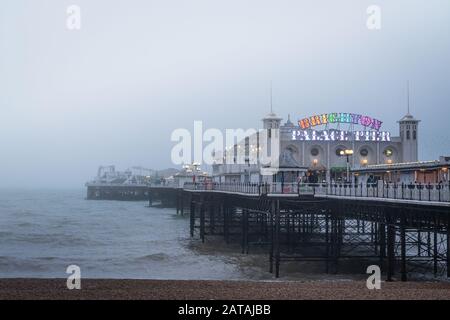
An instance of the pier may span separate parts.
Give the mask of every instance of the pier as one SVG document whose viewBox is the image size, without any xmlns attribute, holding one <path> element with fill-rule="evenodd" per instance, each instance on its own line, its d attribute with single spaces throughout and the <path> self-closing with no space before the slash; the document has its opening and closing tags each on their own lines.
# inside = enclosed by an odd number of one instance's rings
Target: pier
<svg viewBox="0 0 450 320">
<path fill-rule="evenodd" d="M 181 204 L 176 203 L 183 198 L 178 194 L 182 192 L 182 189 L 170 185 L 166 186 L 162 185 L 134 184 L 101 184 L 87 183 L 87 200 L 107 200 L 130 201 L 148 201 L 150 207 L 151 206 L 157 204 L 163 207 L 181 207 Z"/>
<path fill-rule="evenodd" d="M 279 277 L 282 270 L 283 261 L 314 261 L 323 265 L 324 273 L 336 273 L 355 264 L 378 265 L 388 281 L 399 279 L 406 282 L 410 273 L 450 277 L 450 184 L 415 185 L 378 183 L 374 184 L 322 184 L 266 183 L 262 184 L 226 183 L 209 183 L 185 183 L 183 188 L 169 185 L 88 185 L 87 199 L 106 200 L 147 201 L 151 205 L 176 208 L 177 214 L 190 214 L 190 236 L 205 242 L 209 236 L 222 237 L 225 243 L 240 243 L 242 255 L 257 249 L 268 253 L 268 271 Z"/>
<path fill-rule="evenodd" d="M 177 212 L 184 212 L 185 204 L 189 203 L 191 237 L 197 237 L 204 243 L 210 235 L 222 236 L 225 242 L 240 242 L 242 254 L 247 254 L 256 246 L 265 249 L 268 255 L 268 271 L 279 277 L 282 270 L 282 263 L 286 261 L 315 261 L 323 264 L 323 270 L 327 273 L 338 273 L 342 266 L 363 261 L 368 265 L 379 265 L 388 281 L 397 280 L 406 281 L 410 272 L 450 277 L 450 186 L 441 184 L 431 185 L 398 185 L 381 183 L 370 185 L 330 184 L 219 184 L 213 183 L 197 184 L 187 183 L 179 195 L 183 198 L 177 201 Z"/>
</svg>

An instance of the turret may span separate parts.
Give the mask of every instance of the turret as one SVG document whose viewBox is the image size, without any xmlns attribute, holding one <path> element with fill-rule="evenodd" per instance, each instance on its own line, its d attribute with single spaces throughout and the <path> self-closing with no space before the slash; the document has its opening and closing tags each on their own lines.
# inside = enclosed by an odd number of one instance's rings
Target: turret
<svg viewBox="0 0 450 320">
<path fill-rule="evenodd" d="M 263 128 L 266 129 L 279 129 L 282 118 L 280 118 L 274 113 L 272 112 L 262 119 L 263 123 Z"/>
<path fill-rule="evenodd" d="M 419 124 L 420 120 L 415 119 L 412 115 L 408 112 L 402 119 L 398 121 L 399 124 L 400 136 L 402 143 L 402 162 L 413 162 L 418 161 L 418 146 Z"/>
</svg>

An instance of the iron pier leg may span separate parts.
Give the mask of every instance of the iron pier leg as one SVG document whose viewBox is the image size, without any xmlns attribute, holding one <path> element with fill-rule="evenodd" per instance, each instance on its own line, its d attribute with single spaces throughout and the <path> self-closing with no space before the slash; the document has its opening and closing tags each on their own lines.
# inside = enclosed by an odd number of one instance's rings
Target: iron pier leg
<svg viewBox="0 0 450 320">
<path fill-rule="evenodd" d="M 280 209 L 279 200 L 276 200 L 275 221 L 275 275 L 277 279 L 279 277 L 280 261 Z"/>
<path fill-rule="evenodd" d="M 230 243 L 230 222 L 231 208 L 227 206 L 225 206 L 223 210 L 223 236 L 224 234 L 225 242 L 226 244 Z"/>
<path fill-rule="evenodd" d="M 384 263 L 384 259 L 386 256 L 386 228 L 385 224 L 380 224 L 379 227 L 379 249 L 380 267 L 382 270 Z"/>
<path fill-rule="evenodd" d="M 241 242 L 242 250 L 242 254 L 246 253 L 247 244 L 248 238 L 247 240 L 248 226 L 248 211 L 245 209 L 243 209 L 242 212 L 241 220 L 242 228 L 242 244 Z"/>
<path fill-rule="evenodd" d="M 329 268 L 330 250 L 330 244 L 329 225 L 329 217 L 330 213 L 328 210 L 325 215 L 325 233 L 326 251 L 326 273 L 329 273 Z"/>
<path fill-rule="evenodd" d="M 438 270 L 438 234 L 437 223 L 435 220 L 435 224 L 433 236 L 433 272 L 435 277 L 437 276 Z"/>
<path fill-rule="evenodd" d="M 429 230 L 427 233 L 427 253 L 428 257 L 431 257 L 431 234 Z"/>
<path fill-rule="evenodd" d="M 152 195 L 150 190 L 149 189 L 148 195 L 149 207 L 153 206 L 152 205 Z"/>
<path fill-rule="evenodd" d="M 184 207 L 185 201 L 183 193 L 181 193 L 181 214 L 183 217 L 184 213 Z"/>
<path fill-rule="evenodd" d="M 419 253 L 417 253 L 419 257 L 421 256 L 422 252 L 421 253 L 422 249 L 422 244 L 421 237 L 422 239 L 421 232 L 419 229 L 417 232 L 417 252 Z"/>
<path fill-rule="evenodd" d="M 203 244 L 205 241 L 205 206 L 203 201 L 200 208 L 200 237 Z"/>
<path fill-rule="evenodd" d="M 401 281 L 407 281 L 406 259 L 406 234 L 405 225 L 406 223 L 403 217 L 402 218 L 400 230 L 401 251 Z"/>
<path fill-rule="evenodd" d="M 215 232 L 215 208 L 214 204 L 211 204 L 209 207 L 209 220 L 210 230 L 210 234 L 214 234 Z"/>
<path fill-rule="evenodd" d="M 195 219 L 195 206 L 196 208 L 194 201 L 191 200 L 190 205 L 190 234 L 191 238 L 194 237 Z"/>
<path fill-rule="evenodd" d="M 390 223 L 389 223 L 387 227 L 387 253 L 388 257 L 387 258 L 387 281 L 392 281 L 392 276 L 394 275 L 395 265 L 395 226 Z"/>
<path fill-rule="evenodd" d="M 447 277 L 450 278 L 450 213 L 447 218 L 447 228 L 446 243 L 447 247 L 446 254 L 446 261 Z"/>
<path fill-rule="evenodd" d="M 269 220 L 270 228 L 269 226 L 270 235 L 270 239 L 269 258 L 269 272 L 273 274 L 273 270 L 274 244 L 274 217 L 276 208 L 275 201 L 271 201 L 271 208 L 269 216 Z"/>
</svg>

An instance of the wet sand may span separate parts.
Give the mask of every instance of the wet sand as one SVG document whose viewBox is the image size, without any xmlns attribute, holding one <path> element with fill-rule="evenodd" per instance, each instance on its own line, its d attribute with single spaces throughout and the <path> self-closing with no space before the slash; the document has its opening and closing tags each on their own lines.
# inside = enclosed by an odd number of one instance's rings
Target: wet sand
<svg viewBox="0 0 450 320">
<path fill-rule="evenodd" d="M 286 300 L 319 299 L 333 300 L 338 299 L 391 299 L 396 300 L 413 299 L 450 300 L 450 282 L 382 282 L 381 290 L 368 290 L 364 281 L 270 281 L 208 281 L 152 280 L 86 279 L 81 282 L 82 290 L 67 290 L 66 285 L 66 279 L 0 279 L 0 299 L 63 299 L 81 299 L 85 300 L 114 299 L 179 300 L 201 300 L 218 299 L 229 300 L 234 299 L 269 300 L 288 299 Z"/>
</svg>

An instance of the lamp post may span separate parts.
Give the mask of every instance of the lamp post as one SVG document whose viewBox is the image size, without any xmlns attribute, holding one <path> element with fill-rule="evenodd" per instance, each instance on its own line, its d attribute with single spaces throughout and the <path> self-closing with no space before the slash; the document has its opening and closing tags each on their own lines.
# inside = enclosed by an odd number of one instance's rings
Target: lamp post
<svg viewBox="0 0 450 320">
<path fill-rule="evenodd" d="M 350 182 L 350 168 L 349 157 L 353 155 L 354 153 L 355 152 L 351 149 L 344 149 L 346 150 L 341 150 L 340 153 L 341 156 L 346 156 L 347 172 L 347 182 Z"/>
</svg>

